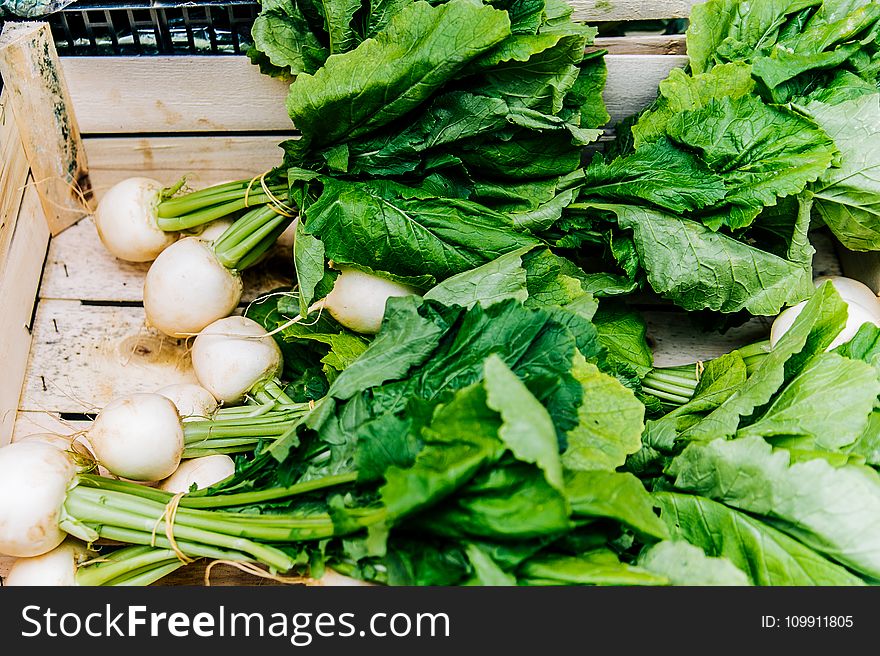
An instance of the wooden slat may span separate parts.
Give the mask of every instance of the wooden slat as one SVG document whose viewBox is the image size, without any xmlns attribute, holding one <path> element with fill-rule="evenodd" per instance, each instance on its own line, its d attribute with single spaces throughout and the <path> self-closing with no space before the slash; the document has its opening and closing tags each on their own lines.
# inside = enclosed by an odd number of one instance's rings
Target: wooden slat
<svg viewBox="0 0 880 656">
<path fill-rule="evenodd" d="M 13 232 L 9 253 L 0 264 L 0 340 L 0 361 L 2 368 L 0 379 L 0 445 L 7 443 L 11 438 L 31 343 L 30 325 L 49 237 L 48 227 L 35 189 L 31 185 L 25 193 Z"/>
<path fill-rule="evenodd" d="M 590 22 L 608 22 L 681 18 L 687 18 L 693 6 L 705 0 L 568 0 L 574 9 L 574 16 L 579 20 Z"/>
<path fill-rule="evenodd" d="M 117 260 L 100 243 L 93 221 L 87 218 L 52 240 L 46 263 L 40 294 L 41 299 L 139 303 L 143 300 L 142 288 L 144 279 L 150 263 L 131 263 Z M 259 266 L 243 273 L 245 291 L 241 300 L 248 302 L 270 290 L 290 285 L 294 274 L 291 256 L 284 247 L 279 247 Z"/>
<path fill-rule="evenodd" d="M 43 22 L 6 23 L 0 36 L 0 73 L 9 89 L 9 102 L 17 119 L 18 128 L 39 192 L 44 214 L 52 234 L 57 234 L 89 212 L 90 186 L 87 163 L 74 110 L 60 66 L 48 24 Z"/>
<path fill-rule="evenodd" d="M 842 246 L 838 245 L 840 258 L 843 269 L 846 275 L 862 282 L 868 286 L 876 292 L 880 292 L 880 253 L 876 252 L 856 252 L 846 249 Z"/>
<path fill-rule="evenodd" d="M 246 57 L 224 56 L 220 57 L 153 57 L 63 58 L 63 66 L 70 88 L 82 132 L 87 134 L 196 132 L 215 131 L 288 131 L 292 126 L 285 110 L 287 87 L 283 82 L 260 74 Z M 642 109 L 656 97 L 657 87 L 673 67 L 686 65 L 688 58 L 678 55 L 607 55 L 606 60 L 609 72 L 605 95 L 614 122 Z"/>
<path fill-rule="evenodd" d="M 143 309 L 139 307 L 85 306 L 76 301 L 43 300 L 39 305 L 33 330 L 33 341 L 20 406 L 21 410 L 76 413 L 95 412 L 117 396 L 129 393 L 151 391 L 172 383 L 194 382 L 186 342 L 165 337 L 153 330 L 145 328 Z"/>
<path fill-rule="evenodd" d="M 21 204 L 29 172 L 29 166 L 9 101 L 8 89 L 4 89 L 0 97 L 0 263 L 6 258 Z"/>
<path fill-rule="evenodd" d="M 69 83 L 74 104 L 83 133 L 145 133 L 291 130 L 292 126 L 284 102 L 288 85 L 281 81 L 264 75 L 244 56 L 172 56 L 143 58 L 121 57 L 94 58 L 80 57 L 62 58 L 64 73 Z"/>
<path fill-rule="evenodd" d="M 604 49 L 611 55 L 627 54 L 634 55 L 686 55 L 686 35 L 650 35 L 648 36 L 633 36 L 597 38 L 594 45 L 598 49 Z"/>
<path fill-rule="evenodd" d="M 278 145 L 283 136 L 254 136 L 236 137 L 205 136 L 199 137 L 87 138 L 85 144 L 89 159 L 92 182 L 97 198 L 112 185 L 128 177 L 135 176 L 155 177 L 164 183 L 170 185 L 185 175 L 191 187 L 198 188 L 226 181 L 246 178 L 274 167 L 281 162 L 282 152 Z"/>
<path fill-rule="evenodd" d="M 654 350 L 655 365 L 660 367 L 673 366 L 712 359 L 720 356 L 742 346 L 767 339 L 772 318 L 755 318 L 743 325 L 730 330 L 723 334 L 712 332 L 703 332 L 695 326 L 685 312 L 649 311 L 644 313 L 648 326 L 648 336 Z"/>
<path fill-rule="evenodd" d="M 686 56 L 640 55 L 608 55 L 606 59 L 608 70 L 608 77 L 604 97 L 608 112 L 611 117 L 610 125 L 640 111 L 652 103 L 657 97 L 659 83 L 665 79 L 673 68 L 686 66 L 688 61 Z"/>
</svg>

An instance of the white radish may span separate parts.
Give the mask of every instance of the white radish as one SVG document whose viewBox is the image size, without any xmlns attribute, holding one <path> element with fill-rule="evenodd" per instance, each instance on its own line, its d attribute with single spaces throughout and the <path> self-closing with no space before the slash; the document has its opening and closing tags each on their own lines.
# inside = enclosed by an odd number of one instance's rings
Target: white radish
<svg viewBox="0 0 880 656">
<path fill-rule="evenodd" d="M 36 442 L 48 444 L 63 451 L 69 450 L 73 444 L 72 440 L 69 436 L 65 436 L 53 433 L 36 433 L 20 438 L 16 440 L 17 443 Z"/>
<path fill-rule="evenodd" d="M 67 536 L 58 526 L 68 487 L 78 470 L 69 454 L 51 445 L 37 441 L 13 443 L 0 449 L 0 554 L 19 557 L 27 557 L 41 555 L 56 548 Z"/>
<path fill-rule="evenodd" d="M 137 481 L 156 481 L 166 478 L 178 468 L 184 448 L 184 433 L 178 412 L 171 400 L 159 394 L 139 393 L 118 398 L 111 402 L 98 414 L 88 434 L 88 440 L 96 459 L 114 475 Z"/>
<path fill-rule="evenodd" d="M 196 236 L 201 239 L 208 242 L 215 242 L 227 229 L 233 225 L 234 221 L 231 219 L 217 219 L 203 226 L 201 230 Z"/>
<path fill-rule="evenodd" d="M 337 322 L 356 332 L 366 334 L 375 334 L 379 332 L 383 318 L 387 301 L 391 297 L 405 296 L 418 293 L 415 288 L 398 283 L 348 267 L 339 267 L 340 272 L 335 281 L 333 288 L 323 301 L 323 306 Z"/>
<path fill-rule="evenodd" d="M 282 370 L 283 362 L 280 349 L 274 340 L 261 325 L 250 319 L 238 315 L 218 320 L 206 327 L 195 340 L 191 354 L 193 367 L 200 384 L 219 400 L 228 403 L 240 402 L 246 394 L 263 384 L 272 381 Z"/>
<path fill-rule="evenodd" d="M 107 249 L 115 256 L 126 261 L 139 262 L 152 261 L 166 248 L 177 240 L 179 233 L 162 231 L 157 224 L 157 209 L 164 186 L 156 180 L 142 177 L 134 177 L 119 182 L 104 194 L 99 204 L 94 217 L 99 237 Z"/>
<path fill-rule="evenodd" d="M 202 386 L 191 383 L 182 383 L 169 385 L 158 390 L 156 392 L 172 401 L 177 409 L 179 414 L 183 421 L 210 418 L 218 408 L 218 402 L 210 392 Z"/>
<path fill-rule="evenodd" d="M 235 472 L 235 465 L 233 459 L 226 455 L 218 454 L 182 461 L 177 470 L 170 476 L 162 481 L 159 486 L 162 490 L 177 494 L 191 491 L 193 484 L 198 489 L 204 489 L 226 479 Z"/>
<path fill-rule="evenodd" d="M 81 563 L 93 558 L 96 554 L 90 551 L 85 544 L 72 538 L 68 538 L 53 550 L 41 555 L 17 559 L 13 564 L 4 582 L 5 586 L 77 586 L 76 573 Z"/>
<path fill-rule="evenodd" d="M 831 343 L 828 347 L 828 351 L 850 340 L 864 323 L 871 323 L 880 327 L 880 299 L 865 285 L 855 280 L 843 277 L 821 277 L 814 280 L 815 287 L 819 287 L 826 281 L 830 281 L 847 306 L 847 322 L 843 329 Z M 771 327 L 770 340 L 771 347 L 775 346 L 783 335 L 787 332 L 806 304 L 805 301 L 783 311 L 774 321 Z"/>
<path fill-rule="evenodd" d="M 148 323 L 164 333 L 173 337 L 184 337 L 196 334 L 211 323 L 230 314 L 238 304 L 242 293 L 242 283 L 239 274 L 223 266 L 217 258 L 209 243 L 197 237 L 188 237 L 177 242 L 160 254 L 147 273 L 144 288 L 144 306 Z"/>
</svg>

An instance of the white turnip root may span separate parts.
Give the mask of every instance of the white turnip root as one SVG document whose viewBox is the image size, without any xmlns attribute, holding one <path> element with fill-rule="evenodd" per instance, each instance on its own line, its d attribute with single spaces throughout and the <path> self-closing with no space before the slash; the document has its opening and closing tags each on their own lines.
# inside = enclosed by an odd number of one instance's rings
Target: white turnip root
<svg viewBox="0 0 880 656">
<path fill-rule="evenodd" d="M 228 403 L 238 403 L 247 394 L 263 384 L 272 382 L 282 369 L 283 363 L 280 349 L 274 340 L 261 325 L 250 319 L 238 315 L 215 321 L 204 329 L 195 340 L 191 354 L 193 367 L 200 384 L 219 400 Z"/>
<path fill-rule="evenodd" d="M 203 489 L 211 486 L 231 476 L 235 471 L 234 461 L 227 455 L 217 454 L 183 461 L 174 473 L 160 483 L 159 488 L 175 494 L 190 491 L 193 485 L 198 489 Z"/>
<path fill-rule="evenodd" d="M 384 279 L 358 270 L 339 266 L 340 273 L 335 280 L 334 287 L 322 302 L 324 307 L 334 319 L 344 326 L 356 332 L 366 334 L 375 334 L 379 332 L 384 314 L 387 301 L 390 297 L 406 296 L 419 293 L 414 288 Z"/>
<path fill-rule="evenodd" d="M 142 177 L 134 177 L 119 182 L 104 194 L 99 204 L 94 217 L 99 237 L 106 248 L 116 257 L 130 262 L 145 262 L 154 260 L 162 251 L 177 240 L 179 233 L 163 231 L 157 224 L 157 209 L 164 188 L 162 184 L 155 180 Z"/>
<path fill-rule="evenodd" d="M 96 459 L 114 475 L 137 481 L 158 481 L 172 474 L 178 468 L 184 447 L 184 435 L 182 425 L 177 409 L 171 400 L 159 394 L 140 393 L 117 398 L 106 406 L 98 415 L 88 433 L 88 441 Z"/>
<path fill-rule="evenodd" d="M 4 583 L 7 586 L 77 586 L 76 573 L 80 564 L 95 557 L 95 552 L 90 551 L 84 543 L 72 538 L 68 538 L 58 546 L 46 553 L 36 556 L 20 558 L 14 562 Z"/>
<path fill-rule="evenodd" d="M 864 323 L 872 323 L 880 327 L 880 299 L 865 285 L 855 280 L 843 277 L 819 277 L 814 282 L 817 288 L 826 281 L 830 281 L 846 304 L 848 313 L 846 325 L 829 346 L 828 351 L 849 341 Z M 806 304 L 806 301 L 787 309 L 780 313 L 771 326 L 770 342 L 772 348 L 779 340 L 790 328 Z"/>
<path fill-rule="evenodd" d="M 154 262 L 147 274 L 144 287 L 144 307 L 148 323 L 164 333 L 173 337 L 182 337 L 194 335 L 216 320 L 228 316 L 237 306 L 242 294 L 242 283 L 238 273 L 223 266 L 218 260 L 209 243 L 197 237 L 188 237 L 177 242 L 163 252 Z"/>
<path fill-rule="evenodd" d="M 182 421 L 210 418 L 218 408 L 218 402 L 210 392 L 202 386 L 191 383 L 182 383 L 169 385 L 158 390 L 156 392 L 172 401 L 177 409 Z"/>
<path fill-rule="evenodd" d="M 68 487 L 78 471 L 71 457 L 65 452 L 52 445 L 37 441 L 13 443 L 0 449 L 0 553 L 11 556 L 26 557 L 41 555 L 56 548 L 67 536 L 58 526 Z"/>
</svg>

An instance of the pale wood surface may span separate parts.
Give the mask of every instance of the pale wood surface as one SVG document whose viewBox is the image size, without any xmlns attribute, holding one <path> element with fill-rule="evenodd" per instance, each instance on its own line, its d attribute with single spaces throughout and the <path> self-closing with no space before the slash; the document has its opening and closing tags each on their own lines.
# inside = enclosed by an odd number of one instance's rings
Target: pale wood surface
<svg viewBox="0 0 880 656">
<path fill-rule="evenodd" d="M 46 263 L 40 295 L 44 299 L 140 303 L 143 297 L 142 292 L 144 278 L 150 263 L 131 263 L 115 259 L 100 243 L 93 221 L 89 218 L 71 227 L 52 241 Z M 294 273 L 291 259 L 283 247 L 278 247 L 260 267 L 244 271 L 242 275 L 246 288 L 241 301 L 249 302 L 261 294 L 280 287 L 291 286 Z"/>
<path fill-rule="evenodd" d="M 86 158 L 75 114 L 48 25 L 42 22 L 6 23 L 0 38 L 0 73 L 9 89 L 9 102 L 16 117 L 22 142 L 39 191 L 44 213 L 52 234 L 56 234 L 89 212 L 90 185 Z"/>
<path fill-rule="evenodd" d="M 626 54 L 637 55 L 686 55 L 686 35 L 645 35 L 647 36 L 602 37 L 595 40 L 595 47 L 606 50 L 610 55 Z"/>
<path fill-rule="evenodd" d="M 285 109 L 287 86 L 284 82 L 263 75 L 244 57 L 232 56 L 194 57 L 150 57 L 62 58 L 63 68 L 69 84 L 81 131 L 87 134 L 245 131 L 289 131 L 293 127 Z M 608 77 L 605 95 L 613 123 L 643 108 L 656 97 L 658 83 L 664 79 L 673 67 L 686 65 L 687 58 L 680 55 L 654 55 L 607 55 Z"/>
<path fill-rule="evenodd" d="M 660 19 L 679 18 L 687 18 L 693 6 L 705 0 L 569 0 L 569 4 L 574 8 L 574 16 L 580 20 L 588 22 L 609 22 Z"/>
<path fill-rule="evenodd" d="M 182 137 L 170 135 L 158 137 L 120 138 L 116 137 L 86 138 L 85 145 L 88 153 L 92 183 L 97 199 L 112 185 L 128 177 L 135 176 L 155 177 L 169 186 L 185 175 L 191 188 L 199 188 L 231 180 L 244 179 L 273 168 L 281 162 L 282 152 L 278 145 L 284 137 L 279 135 L 262 136 L 256 135 L 231 137 L 221 136 Z"/>
<path fill-rule="evenodd" d="M 0 263 L 5 259 L 10 245 L 29 172 L 29 166 L 9 101 L 9 91 L 5 88 L 0 95 Z"/>
<path fill-rule="evenodd" d="M 29 186 L 25 193 L 17 220 L 14 225 L 9 253 L 0 263 L 0 361 L 2 368 L 0 379 L 0 445 L 7 443 L 12 437 L 16 411 L 19 401 L 32 337 L 30 327 L 44 258 L 49 241 L 49 232 L 35 189 Z"/>
</svg>

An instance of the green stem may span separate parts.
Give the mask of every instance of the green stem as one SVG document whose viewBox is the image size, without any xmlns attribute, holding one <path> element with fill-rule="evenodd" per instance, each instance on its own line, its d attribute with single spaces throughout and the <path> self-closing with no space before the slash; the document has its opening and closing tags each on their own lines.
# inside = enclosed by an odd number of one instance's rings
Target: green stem
<svg viewBox="0 0 880 656">
<path fill-rule="evenodd" d="M 116 526 L 151 533 L 164 533 L 166 523 L 162 520 L 157 522 L 154 518 L 140 516 L 134 512 L 135 502 L 144 500 L 132 496 L 122 495 L 124 499 L 111 507 L 106 500 L 95 501 L 90 493 L 95 491 L 88 488 L 77 486 L 68 492 L 65 504 L 65 509 L 67 513 L 81 523 L 94 526 L 94 530 L 100 535 L 105 535 L 101 530 L 106 526 Z M 286 571 L 294 567 L 295 561 L 282 551 L 241 537 L 231 536 L 208 529 L 194 528 L 178 520 L 173 527 L 175 538 L 243 552 L 270 566 L 282 571 Z"/>
<path fill-rule="evenodd" d="M 198 191 L 168 199 L 160 202 L 157 208 L 157 214 L 159 218 L 171 218 L 183 216 L 214 205 L 230 203 L 241 200 L 243 208 L 257 203 L 250 203 L 258 197 L 264 197 L 268 203 L 269 197 L 259 184 L 252 186 L 248 192 L 248 183 L 229 183 L 229 184 L 206 188 Z M 268 187 L 272 194 L 286 196 L 288 189 L 284 186 L 276 185 Z"/>
<path fill-rule="evenodd" d="M 76 574 L 77 585 L 84 586 L 98 586 L 105 585 L 114 579 L 135 571 L 141 571 L 145 568 L 152 567 L 171 561 L 179 561 L 175 552 L 170 549 L 144 549 L 140 547 L 121 549 L 122 555 L 111 561 L 105 562 L 99 562 L 80 568 Z"/>
<path fill-rule="evenodd" d="M 227 217 L 246 208 L 254 208 L 258 209 L 267 204 L 271 199 L 264 194 L 254 194 L 246 202 L 243 198 L 235 201 L 209 206 L 181 215 L 170 217 L 157 217 L 157 226 L 164 231 L 181 231 L 191 229 L 221 218 Z"/>
<path fill-rule="evenodd" d="M 285 487 L 273 488 L 233 494 L 218 494 L 210 496 L 186 496 L 181 499 L 181 507 L 194 508 L 210 508 L 229 507 L 259 503 L 286 498 L 319 490 L 355 482 L 357 478 L 357 472 L 351 472 L 321 478 Z"/>
<path fill-rule="evenodd" d="M 111 526 L 101 527 L 101 535 L 107 539 L 138 545 L 144 545 L 136 548 L 152 551 L 156 548 L 165 549 L 171 549 L 171 542 L 162 534 L 158 534 L 154 537 L 151 533 Z M 182 540 L 176 540 L 178 547 L 192 557 L 205 558 L 216 560 L 231 560 L 241 562 L 253 562 L 253 558 L 241 552 L 222 549 Z M 114 554 L 110 554 L 107 560 L 112 560 Z"/>
<path fill-rule="evenodd" d="M 214 243 L 214 252 L 221 264 L 229 269 L 241 269 L 241 261 L 248 255 L 251 264 L 266 251 L 266 238 L 274 234 L 275 238 L 292 222 L 295 217 L 279 214 L 270 204 L 250 211 L 235 222 Z M 264 250 L 255 256 L 254 254 L 260 247 Z"/>
<path fill-rule="evenodd" d="M 141 587 L 150 585 L 179 569 L 184 565 L 181 561 L 176 559 L 167 564 L 157 567 L 151 567 L 139 572 L 133 572 L 126 576 L 111 581 L 108 585 L 113 586 L 127 586 L 131 587 L 136 586 Z"/>
</svg>

